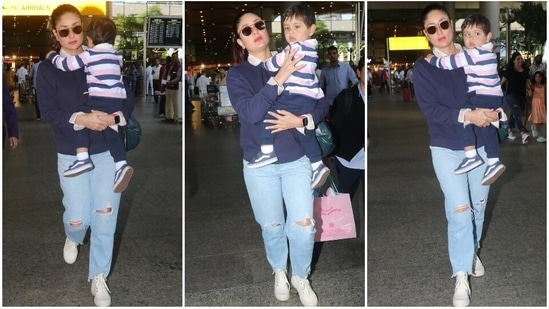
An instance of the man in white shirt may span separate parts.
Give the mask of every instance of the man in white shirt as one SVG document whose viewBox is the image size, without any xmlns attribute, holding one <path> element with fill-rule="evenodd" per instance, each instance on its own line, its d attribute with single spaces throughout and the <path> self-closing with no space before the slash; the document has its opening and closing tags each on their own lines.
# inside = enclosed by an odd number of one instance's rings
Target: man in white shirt
<svg viewBox="0 0 549 309">
<path fill-rule="evenodd" d="M 28 88 L 26 84 L 26 78 L 28 75 L 28 70 L 26 69 L 24 64 L 21 64 L 18 70 L 16 71 L 17 81 L 19 92 L 19 101 L 21 101 L 23 97 L 24 96 L 28 94 Z"/>
<path fill-rule="evenodd" d="M 202 73 L 200 77 L 197 80 L 197 85 L 199 89 L 199 94 L 201 98 L 206 96 L 207 94 L 207 87 L 209 84 L 209 80 L 205 73 Z"/>
<path fill-rule="evenodd" d="M 154 88 L 154 102 L 155 104 L 159 102 L 159 95 L 156 93 L 161 91 L 160 86 L 161 88 L 160 78 L 159 76 L 161 67 L 163 66 L 160 64 L 160 59 L 156 58 L 155 59 L 155 64 L 152 68 L 153 90 Z"/>
<path fill-rule="evenodd" d="M 154 95 L 153 77 L 152 70 L 153 72 L 153 68 L 150 63 L 149 63 L 145 70 L 146 72 L 146 96 L 153 95 Z"/>
<path fill-rule="evenodd" d="M 18 80 L 18 84 L 23 84 L 26 82 L 26 78 L 28 75 L 28 71 L 25 67 L 22 63 L 16 72 L 16 75 Z"/>
</svg>

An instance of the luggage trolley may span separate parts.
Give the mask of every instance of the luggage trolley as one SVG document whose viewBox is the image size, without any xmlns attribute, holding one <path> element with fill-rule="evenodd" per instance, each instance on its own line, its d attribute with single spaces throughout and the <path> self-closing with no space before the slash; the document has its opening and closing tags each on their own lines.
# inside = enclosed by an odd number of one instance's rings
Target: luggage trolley
<svg viewBox="0 0 549 309">
<path fill-rule="evenodd" d="M 219 98 L 220 106 L 217 107 L 217 112 L 219 123 L 223 125 L 234 125 L 238 124 L 238 116 L 231 103 L 228 94 L 226 86 L 220 86 L 219 91 Z"/>
<path fill-rule="evenodd" d="M 219 97 L 218 92 L 219 94 L 219 89 L 214 85 L 207 85 L 207 94 L 201 98 L 201 105 L 202 121 L 210 120 L 217 117 L 217 110 Z"/>
</svg>

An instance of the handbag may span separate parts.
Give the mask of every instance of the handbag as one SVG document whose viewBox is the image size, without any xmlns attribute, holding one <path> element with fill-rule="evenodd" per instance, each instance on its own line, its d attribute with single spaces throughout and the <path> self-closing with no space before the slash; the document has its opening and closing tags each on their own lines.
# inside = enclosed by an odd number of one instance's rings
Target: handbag
<svg viewBox="0 0 549 309">
<path fill-rule="evenodd" d="M 324 196 L 315 197 L 314 202 L 314 210 L 313 217 L 315 221 L 316 234 L 315 235 L 315 242 L 329 241 L 353 238 L 356 238 L 356 229 L 350 196 L 348 193 L 339 193 L 333 181 L 330 176 L 331 184 Z"/>
<path fill-rule="evenodd" d="M 499 142 L 500 144 L 506 141 L 508 137 L 509 133 L 509 121 L 508 121 L 504 111 L 503 110 L 503 115 L 502 119 L 500 119 L 499 123 L 498 134 Z"/>
<path fill-rule="evenodd" d="M 142 132 L 140 124 L 133 115 L 127 120 L 127 124 L 124 126 L 120 126 L 121 130 L 120 130 L 123 136 L 124 143 L 126 151 L 129 151 L 136 148 L 139 144 L 141 137 Z"/>
<path fill-rule="evenodd" d="M 315 129 L 315 136 L 318 143 L 320 147 L 323 157 L 327 157 L 335 150 L 335 146 L 334 137 L 331 129 L 329 125 L 326 120 L 322 120 Z"/>
</svg>

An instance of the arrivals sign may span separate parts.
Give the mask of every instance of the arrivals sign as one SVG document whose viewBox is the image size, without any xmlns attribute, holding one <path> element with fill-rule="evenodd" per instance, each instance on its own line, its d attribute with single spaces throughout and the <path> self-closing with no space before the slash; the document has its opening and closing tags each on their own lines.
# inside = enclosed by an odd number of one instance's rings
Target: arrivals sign
<svg viewBox="0 0 549 309">
<path fill-rule="evenodd" d="M 63 0 L 32 1 L 31 1 L 2 0 L 2 16 L 50 16 L 53 10 L 60 5 L 65 4 L 70 2 Z M 81 1 L 70 1 L 72 5 L 79 9 L 82 15 L 106 15 L 106 1 L 88 1 L 85 0 Z"/>
</svg>

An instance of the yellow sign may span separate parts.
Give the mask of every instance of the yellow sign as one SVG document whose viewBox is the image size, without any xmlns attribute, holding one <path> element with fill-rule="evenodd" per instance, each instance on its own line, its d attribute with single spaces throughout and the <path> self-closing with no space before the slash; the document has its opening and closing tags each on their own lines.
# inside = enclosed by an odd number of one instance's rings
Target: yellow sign
<svg viewBox="0 0 549 309">
<path fill-rule="evenodd" d="M 419 36 L 415 37 L 389 37 L 389 51 L 406 50 L 426 50 L 430 49 L 427 39 L 423 36 Z"/>
<path fill-rule="evenodd" d="M 50 16 L 53 10 L 61 4 L 66 4 L 67 0 L 27 1 L 2 0 L 2 16 Z M 79 9 L 82 15 L 106 15 L 106 1 L 87 1 L 76 1 L 71 4 Z"/>
</svg>

